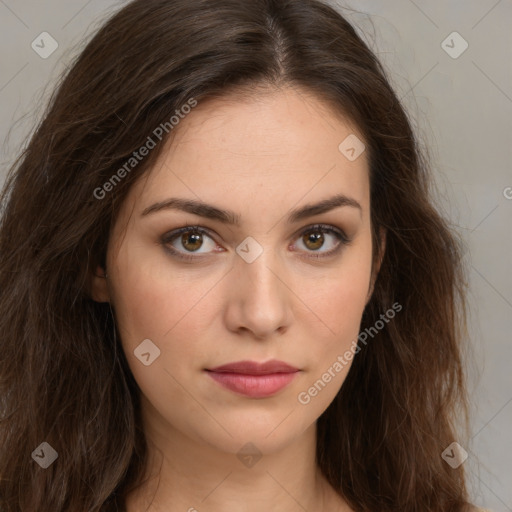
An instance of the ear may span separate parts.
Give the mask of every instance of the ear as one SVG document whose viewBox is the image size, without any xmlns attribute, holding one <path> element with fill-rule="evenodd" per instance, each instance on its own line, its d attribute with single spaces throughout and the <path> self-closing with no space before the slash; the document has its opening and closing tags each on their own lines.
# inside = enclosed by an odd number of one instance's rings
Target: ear
<svg viewBox="0 0 512 512">
<path fill-rule="evenodd" d="M 386 229 L 381 227 L 379 232 L 380 242 L 380 250 L 374 259 L 372 266 L 372 274 L 370 282 L 370 286 L 366 300 L 366 305 L 369 302 L 373 293 L 376 280 L 381 267 L 385 252 L 386 248 Z"/>
<path fill-rule="evenodd" d="M 107 277 L 104 268 L 98 265 L 95 272 L 90 276 L 90 280 L 89 287 L 90 294 L 93 300 L 97 302 L 110 302 L 110 297 L 107 284 Z"/>
</svg>

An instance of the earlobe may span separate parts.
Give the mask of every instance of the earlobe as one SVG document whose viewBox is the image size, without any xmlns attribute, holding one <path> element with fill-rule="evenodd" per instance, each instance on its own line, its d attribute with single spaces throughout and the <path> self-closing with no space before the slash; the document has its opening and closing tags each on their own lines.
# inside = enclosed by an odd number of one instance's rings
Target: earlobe
<svg viewBox="0 0 512 512">
<path fill-rule="evenodd" d="M 107 284 L 107 275 L 103 267 L 99 266 L 91 277 L 90 282 L 90 292 L 91 298 L 97 302 L 110 302 L 110 297 Z"/>
</svg>

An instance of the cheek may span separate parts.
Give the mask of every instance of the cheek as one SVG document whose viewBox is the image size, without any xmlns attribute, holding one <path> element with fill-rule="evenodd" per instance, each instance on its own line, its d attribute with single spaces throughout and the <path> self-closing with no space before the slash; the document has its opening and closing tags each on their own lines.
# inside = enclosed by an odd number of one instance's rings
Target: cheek
<svg viewBox="0 0 512 512">
<path fill-rule="evenodd" d="M 317 340 L 311 361 L 311 369 L 317 378 L 329 369 L 338 359 L 348 351 L 355 350 L 362 316 L 367 302 L 371 272 L 371 245 L 369 241 L 346 253 L 346 257 L 342 262 L 337 270 L 326 274 L 314 288 L 315 292 L 303 293 L 304 301 L 311 309 L 320 323 L 315 323 L 318 328 L 316 335 L 311 331 L 308 338 Z M 344 378 L 350 366 L 350 359 L 339 376 Z M 337 377 L 336 382 L 341 386 L 341 379 Z"/>
<path fill-rule="evenodd" d="M 149 339 L 161 350 L 160 363 L 166 360 L 166 365 L 177 360 L 185 362 L 192 357 L 196 344 L 208 329 L 209 320 L 208 311 L 208 292 L 214 288 L 219 279 L 219 275 L 205 275 L 204 272 L 180 271 L 172 267 L 161 254 L 155 254 L 154 249 L 146 251 L 134 245 L 123 249 L 116 261 L 113 279 L 115 283 L 112 300 L 120 334 L 129 363 L 138 365 L 139 361 L 134 358 L 134 351 L 145 339 Z"/>
<path fill-rule="evenodd" d="M 360 281 L 356 282 L 356 275 L 351 276 L 354 280 L 354 284 L 346 281 L 337 283 L 328 288 L 323 295 L 321 300 L 317 301 L 320 308 L 317 315 L 328 328 L 327 333 L 316 347 L 314 358 L 316 362 L 311 366 L 314 372 L 318 377 L 322 374 L 342 355 L 347 351 L 355 348 L 360 328 L 361 318 L 364 310 L 367 287 L 366 274 L 362 274 Z M 341 373 L 345 377 L 348 367 Z"/>
<path fill-rule="evenodd" d="M 324 320 L 334 333 L 338 332 L 341 327 L 354 322 L 362 312 L 365 306 L 369 283 L 369 273 L 365 270 L 355 271 L 348 273 L 342 272 L 339 277 L 331 277 L 322 285 L 322 289 L 318 293 L 310 294 L 308 301 L 314 306 L 314 310 L 319 315 L 320 319 Z"/>
<path fill-rule="evenodd" d="M 175 271 L 171 272 L 162 265 L 145 264 L 141 253 L 139 262 L 133 250 L 131 258 L 119 259 L 116 267 L 117 277 L 114 299 L 117 323 L 123 348 L 131 371 L 142 392 L 159 412 L 168 410 L 170 401 L 178 405 L 183 414 L 192 405 L 183 393 L 183 385 L 190 370 L 200 365 L 200 358 L 197 358 L 198 346 L 204 333 L 208 332 L 207 301 L 206 293 L 218 279 L 206 282 L 204 278 L 196 283 L 189 273 L 180 274 Z M 137 357 L 149 351 L 151 364 L 145 366 L 143 358 Z M 140 347 L 146 347 L 143 351 Z"/>
<path fill-rule="evenodd" d="M 304 301 L 325 325 L 328 329 L 328 333 L 332 336 L 341 335 L 347 330 L 353 330 L 358 328 L 363 311 L 366 305 L 370 285 L 371 263 L 371 256 L 369 250 L 362 248 L 351 253 L 347 252 L 347 256 L 341 263 L 337 269 L 331 269 L 320 278 L 315 280 L 315 286 L 311 288 L 311 282 L 308 283 L 308 288 L 303 288 L 303 295 Z"/>
<path fill-rule="evenodd" d="M 358 337 L 362 315 L 365 308 L 370 279 L 370 263 L 362 264 L 362 259 L 358 265 L 347 266 L 334 279 L 332 275 L 324 284 L 320 294 L 308 298 L 315 306 L 314 311 L 322 324 L 320 328 L 323 335 L 314 335 L 312 330 L 308 338 L 316 342 L 307 348 L 309 357 L 308 370 L 298 390 L 297 400 L 307 418 L 318 417 L 323 413 L 338 393 L 349 371 L 356 353 Z"/>
</svg>

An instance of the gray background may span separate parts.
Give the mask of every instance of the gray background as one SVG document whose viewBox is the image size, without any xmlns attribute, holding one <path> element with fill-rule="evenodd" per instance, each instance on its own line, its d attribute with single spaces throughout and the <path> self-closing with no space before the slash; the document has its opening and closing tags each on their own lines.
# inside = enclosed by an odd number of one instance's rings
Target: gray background
<svg viewBox="0 0 512 512">
<path fill-rule="evenodd" d="M 512 380 L 509 366 L 512 359 L 511 333 L 512 329 L 512 231 L 510 227 L 512 208 L 511 136 L 512 132 L 512 0 L 451 1 L 371 0 L 351 1 L 331 0 L 353 24 L 384 64 L 395 89 L 407 108 L 424 147 L 428 148 L 439 189 L 439 206 L 467 241 L 470 294 L 470 317 L 468 349 L 468 370 L 472 407 L 472 437 L 462 445 L 470 455 L 465 462 L 474 503 L 497 511 L 512 511 Z M 44 2 L 33 0 L 0 0 L 0 42 L 2 48 L 0 66 L 0 122 L 1 154 L 0 183 L 43 112 L 44 103 L 60 74 L 106 17 L 127 2 L 104 0 L 51 0 Z M 42 59 L 30 45 L 43 32 L 47 32 L 58 42 L 58 48 L 48 58 Z M 452 46 L 451 52 L 459 52 L 464 41 L 448 36 L 456 30 L 469 47 L 455 59 L 444 50 L 446 45 Z"/>
</svg>

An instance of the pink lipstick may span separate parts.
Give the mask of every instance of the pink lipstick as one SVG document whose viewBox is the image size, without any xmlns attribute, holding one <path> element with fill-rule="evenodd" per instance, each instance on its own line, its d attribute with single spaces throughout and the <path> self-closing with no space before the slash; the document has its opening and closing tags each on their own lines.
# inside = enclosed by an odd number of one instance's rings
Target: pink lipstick
<svg viewBox="0 0 512 512">
<path fill-rule="evenodd" d="M 281 361 L 272 360 L 265 363 L 261 363 L 250 361 L 242 361 L 230 363 L 207 370 L 208 375 L 221 385 L 232 391 L 245 396 L 253 398 L 265 398 L 273 395 L 282 389 L 291 382 L 300 370 Z"/>
</svg>

